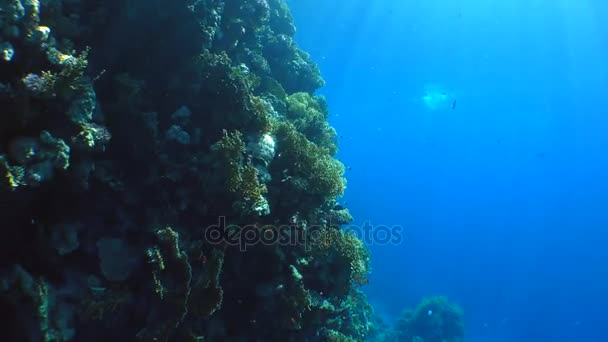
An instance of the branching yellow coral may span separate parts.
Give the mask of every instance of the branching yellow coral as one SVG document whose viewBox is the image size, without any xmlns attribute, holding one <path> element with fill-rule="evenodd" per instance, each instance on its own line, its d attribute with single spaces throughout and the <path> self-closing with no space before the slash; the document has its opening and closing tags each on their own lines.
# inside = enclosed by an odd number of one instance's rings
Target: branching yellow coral
<svg viewBox="0 0 608 342">
<path fill-rule="evenodd" d="M 243 156 L 246 150 L 245 144 L 242 139 L 242 135 L 239 131 L 227 132 L 225 131 L 222 139 L 213 147 L 217 150 L 221 152 L 227 168 L 227 175 L 228 177 L 227 184 L 229 191 L 235 193 L 239 191 L 242 180 L 241 166 L 243 162 Z"/>
<path fill-rule="evenodd" d="M 329 252 L 335 251 L 349 263 L 350 271 L 351 281 L 358 284 L 364 284 L 368 282 L 367 277 L 370 270 L 370 253 L 361 240 L 353 233 L 331 228 L 325 228 L 320 231 L 319 238 L 316 244 L 318 250 Z"/>
<path fill-rule="evenodd" d="M 309 94 L 304 92 L 300 92 L 289 96 L 287 99 L 288 109 L 287 114 L 289 119 L 294 125 L 298 131 L 302 133 L 311 141 L 319 146 L 327 149 L 332 156 L 337 152 L 337 134 L 334 128 L 329 125 L 327 121 L 328 116 L 328 112 L 324 98 L 320 97 L 314 97 Z"/>
<path fill-rule="evenodd" d="M 287 171 L 292 175 L 304 183 L 301 187 L 310 193 L 323 196 L 330 200 L 338 197 L 342 195 L 346 185 L 346 181 L 343 177 L 345 169 L 343 164 L 331 156 L 330 151 L 325 148 L 316 145 L 307 139 L 305 135 L 299 132 L 293 124 L 286 122 L 282 122 L 276 125 L 275 135 L 279 138 L 279 153 L 290 162 L 286 164 L 291 166 Z"/>
<path fill-rule="evenodd" d="M 0 178 L 0 189 L 6 188 L 12 190 L 14 190 L 25 183 L 24 179 L 25 177 L 25 168 L 18 166 L 10 166 L 7 161 L 6 158 L 0 155 Z"/>
<path fill-rule="evenodd" d="M 148 263 L 154 266 L 152 273 L 155 293 L 159 296 L 160 299 L 164 299 L 164 295 L 166 290 L 161 281 L 159 276 L 160 272 L 164 271 L 166 267 L 165 262 L 163 256 L 159 247 L 155 246 L 156 247 L 149 248 L 146 252 Z"/>
<path fill-rule="evenodd" d="M 152 273 L 155 291 L 161 299 L 168 297 L 174 302 L 182 302 L 178 305 L 180 314 L 176 321 L 176 327 L 182 323 L 188 312 L 188 303 L 192 289 L 191 285 L 192 279 L 192 268 L 188 260 L 187 253 L 180 249 L 179 240 L 179 234 L 170 227 L 156 230 L 156 235 L 162 247 L 155 247 L 148 249 L 146 253 L 149 262 L 157 266 Z M 170 279 L 170 287 L 163 284 L 161 278 Z"/>
<path fill-rule="evenodd" d="M 266 107 L 261 98 L 257 96 L 251 95 L 249 101 L 248 109 L 251 113 L 253 121 L 253 127 L 259 127 L 258 132 L 265 133 L 271 131 L 273 124 L 272 118 L 268 115 Z"/>
<path fill-rule="evenodd" d="M 88 56 L 90 49 L 86 48 L 79 55 L 75 56 L 75 51 L 71 54 L 64 54 L 54 48 L 50 48 L 47 53 L 49 60 L 61 68 L 59 72 L 43 71 L 41 76 L 45 87 L 44 93 L 64 96 L 68 96 L 83 89 L 87 85 L 84 77 L 85 71 L 88 65 Z"/>
<path fill-rule="evenodd" d="M 223 160 L 226 166 L 227 178 L 227 186 L 229 191 L 239 196 L 239 199 L 236 204 L 241 207 L 246 212 L 253 212 L 262 213 L 266 211 L 267 203 L 264 195 L 267 191 L 266 186 L 259 181 L 257 169 L 253 165 L 250 160 L 245 158 L 245 154 L 246 148 L 242 138 L 242 134 L 237 130 L 232 132 L 224 132 L 223 138 L 213 147 L 222 154 Z"/>
<path fill-rule="evenodd" d="M 328 330 L 327 333 L 327 341 L 330 342 L 355 342 L 358 341 L 354 339 L 334 330 Z"/>
<path fill-rule="evenodd" d="M 257 206 L 261 205 L 261 201 L 263 200 L 263 196 L 267 191 L 267 187 L 258 180 L 258 172 L 256 168 L 248 161 L 242 168 L 242 182 L 239 188 L 244 200 L 253 204 Z"/>
</svg>

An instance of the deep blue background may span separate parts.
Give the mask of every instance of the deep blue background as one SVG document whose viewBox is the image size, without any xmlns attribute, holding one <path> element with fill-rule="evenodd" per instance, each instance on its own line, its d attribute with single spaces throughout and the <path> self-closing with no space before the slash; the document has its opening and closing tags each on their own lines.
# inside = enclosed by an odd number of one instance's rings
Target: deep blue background
<svg viewBox="0 0 608 342">
<path fill-rule="evenodd" d="M 408 239 L 398 246 L 372 246 L 373 272 L 367 292 L 378 313 L 393 320 L 405 306 L 413 306 L 425 295 L 444 294 L 460 304 L 466 311 L 467 341 L 479 342 L 520 341 L 608 341 L 608 20 L 608 0 L 512 0 L 508 1 L 438 0 L 352 0 L 346 1 L 290 0 L 298 31 L 297 40 L 320 66 L 327 84 L 320 92 L 328 97 L 332 123 L 342 136 L 339 156 L 348 167 L 348 190 L 344 199 L 358 223 L 368 220 L 375 224 L 404 225 Z M 420 100 L 428 84 L 440 84 L 458 100 L 456 109 L 430 111 Z"/>
</svg>

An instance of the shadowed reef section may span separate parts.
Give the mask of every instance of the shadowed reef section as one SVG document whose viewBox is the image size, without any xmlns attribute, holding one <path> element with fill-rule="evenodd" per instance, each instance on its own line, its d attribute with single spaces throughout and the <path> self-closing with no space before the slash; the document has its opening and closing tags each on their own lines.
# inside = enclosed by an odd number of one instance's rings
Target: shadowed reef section
<svg viewBox="0 0 608 342">
<path fill-rule="evenodd" d="M 293 41 L 295 30 L 287 5 L 281 0 L 0 0 L 0 224 L 0 340 L 7 341 L 363 341 L 372 329 L 372 310 L 359 288 L 367 279 L 370 255 L 359 239 L 339 228 L 351 220 L 347 210 L 336 203 L 345 190 L 344 167 L 334 156 L 337 151 L 336 131 L 327 123 L 328 112 L 325 99 L 313 93 L 324 84 L 316 65 Z"/>
</svg>

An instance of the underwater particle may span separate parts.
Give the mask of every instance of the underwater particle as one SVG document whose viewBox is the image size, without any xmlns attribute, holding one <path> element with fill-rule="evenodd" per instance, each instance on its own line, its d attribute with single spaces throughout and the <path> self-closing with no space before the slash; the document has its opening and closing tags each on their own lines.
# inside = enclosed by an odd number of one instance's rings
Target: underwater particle
<svg viewBox="0 0 608 342">
<path fill-rule="evenodd" d="M 11 61 L 14 56 L 14 49 L 11 43 L 7 42 L 4 42 L 0 43 L 0 56 L 4 61 L 9 62 Z"/>
<path fill-rule="evenodd" d="M 434 313 L 433 312 L 432 310 L 428 310 L 427 315 L 430 316 Z"/>
</svg>

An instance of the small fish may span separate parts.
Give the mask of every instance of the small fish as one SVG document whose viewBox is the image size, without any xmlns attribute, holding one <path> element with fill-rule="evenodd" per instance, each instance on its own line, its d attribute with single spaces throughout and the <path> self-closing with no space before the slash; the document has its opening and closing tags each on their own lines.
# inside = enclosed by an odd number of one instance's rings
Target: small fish
<svg viewBox="0 0 608 342">
<path fill-rule="evenodd" d="M 349 172 L 350 171 L 352 170 L 352 167 L 349 167 L 347 168 Z"/>
<path fill-rule="evenodd" d="M 456 100 L 454 99 L 451 105 L 451 109 L 454 110 L 456 107 Z"/>
</svg>

